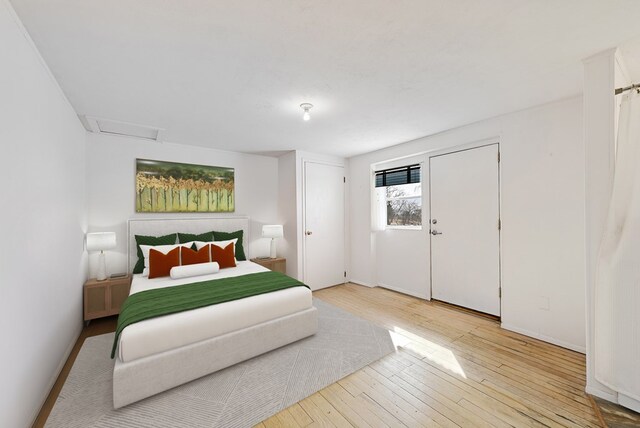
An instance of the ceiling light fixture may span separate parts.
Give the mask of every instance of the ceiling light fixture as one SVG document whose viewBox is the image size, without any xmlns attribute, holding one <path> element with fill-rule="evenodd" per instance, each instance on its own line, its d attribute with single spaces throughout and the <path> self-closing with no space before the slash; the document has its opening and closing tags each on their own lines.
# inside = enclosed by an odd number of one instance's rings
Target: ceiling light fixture
<svg viewBox="0 0 640 428">
<path fill-rule="evenodd" d="M 308 103 L 303 103 L 299 106 L 304 110 L 303 119 L 305 121 L 309 121 L 310 119 L 310 110 L 313 106 L 312 104 Z"/>
</svg>

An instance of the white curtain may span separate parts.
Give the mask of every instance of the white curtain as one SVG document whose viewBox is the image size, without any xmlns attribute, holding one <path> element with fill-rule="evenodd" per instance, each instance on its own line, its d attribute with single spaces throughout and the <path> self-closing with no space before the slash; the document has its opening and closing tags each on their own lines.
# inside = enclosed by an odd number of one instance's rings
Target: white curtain
<svg viewBox="0 0 640 428">
<path fill-rule="evenodd" d="M 614 180 L 607 221 L 599 253 L 595 289 L 595 353 L 594 358 L 596 379 L 619 393 L 640 402 L 640 94 L 633 90 L 623 96 L 620 112 Z"/>
</svg>

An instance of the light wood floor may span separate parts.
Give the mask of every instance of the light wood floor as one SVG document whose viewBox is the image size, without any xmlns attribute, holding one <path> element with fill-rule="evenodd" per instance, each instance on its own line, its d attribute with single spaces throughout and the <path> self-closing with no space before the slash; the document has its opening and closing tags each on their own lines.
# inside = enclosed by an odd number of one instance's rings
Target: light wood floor
<svg viewBox="0 0 640 428">
<path fill-rule="evenodd" d="M 584 392 L 585 380 L 585 359 L 583 355 L 501 329 L 496 321 L 438 303 L 428 302 L 383 289 L 347 284 L 315 292 L 314 296 L 389 329 L 397 346 L 397 351 L 307 398 L 263 422 L 258 427 L 352 426 L 365 427 L 426 426 L 497 427 L 597 427 L 602 426 Z M 36 427 L 43 426 L 80 348 L 85 338 L 115 330 L 115 318 L 94 321 L 83 331 L 68 361 L 35 422 Z"/>
<path fill-rule="evenodd" d="M 461 311 L 443 304 L 427 302 L 380 288 L 370 289 L 352 283 L 315 292 L 315 296 L 390 330 L 397 345 L 397 351 L 307 398 L 263 422 L 258 427 L 352 426 L 365 427 L 405 426 L 518 427 L 602 427 L 593 409 L 590 399 L 585 393 L 585 359 L 584 355 L 501 329 L 496 321 Z"/>
</svg>

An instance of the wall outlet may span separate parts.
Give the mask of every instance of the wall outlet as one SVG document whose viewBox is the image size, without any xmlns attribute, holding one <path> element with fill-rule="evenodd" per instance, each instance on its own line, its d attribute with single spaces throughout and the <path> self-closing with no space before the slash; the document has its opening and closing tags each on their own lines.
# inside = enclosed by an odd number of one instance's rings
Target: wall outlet
<svg viewBox="0 0 640 428">
<path fill-rule="evenodd" d="M 545 296 L 540 296 L 538 300 L 539 300 L 539 304 L 538 305 L 540 310 L 550 310 L 550 301 L 549 297 Z"/>
</svg>

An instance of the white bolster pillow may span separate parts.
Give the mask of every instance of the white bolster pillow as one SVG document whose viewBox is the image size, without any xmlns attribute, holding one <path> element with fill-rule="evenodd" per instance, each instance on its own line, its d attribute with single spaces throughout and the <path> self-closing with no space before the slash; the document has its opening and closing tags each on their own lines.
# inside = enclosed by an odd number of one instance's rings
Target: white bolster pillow
<svg viewBox="0 0 640 428">
<path fill-rule="evenodd" d="M 208 263 L 203 263 L 180 266 L 176 266 L 170 269 L 170 277 L 173 279 L 177 279 L 212 274 L 219 273 L 219 264 L 216 262 L 206 262 Z"/>
</svg>

